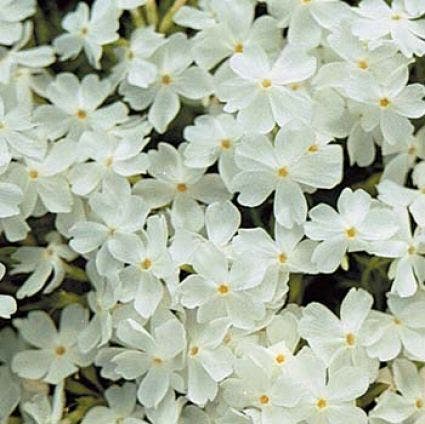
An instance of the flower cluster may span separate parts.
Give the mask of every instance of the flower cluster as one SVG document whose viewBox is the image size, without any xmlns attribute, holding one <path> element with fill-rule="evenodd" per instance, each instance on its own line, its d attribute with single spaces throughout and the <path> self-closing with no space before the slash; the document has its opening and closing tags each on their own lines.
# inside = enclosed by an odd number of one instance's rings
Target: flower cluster
<svg viewBox="0 0 425 424">
<path fill-rule="evenodd" d="M 197 1 L 105 0 L 70 2 L 66 11 L 46 0 L 0 0 L 0 423 L 65 424 L 425 424 L 425 136 L 424 115 L 425 0 L 362 0 L 355 6 L 341 0 L 201 0 Z"/>
</svg>

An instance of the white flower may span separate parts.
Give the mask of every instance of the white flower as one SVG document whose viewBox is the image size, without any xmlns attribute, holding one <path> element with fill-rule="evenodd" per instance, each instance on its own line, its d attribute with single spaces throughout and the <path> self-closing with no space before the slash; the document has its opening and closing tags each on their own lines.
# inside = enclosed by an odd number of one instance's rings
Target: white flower
<svg viewBox="0 0 425 424">
<path fill-rule="evenodd" d="M 243 130 L 232 115 L 223 113 L 216 116 L 204 115 L 196 118 L 193 126 L 187 126 L 184 131 L 184 138 L 189 142 L 184 152 L 185 160 L 186 165 L 193 168 L 203 168 L 211 166 L 218 160 L 218 171 L 226 186 L 230 190 L 233 177 L 237 172 L 237 168 L 235 164 L 234 157 L 235 148 L 243 134 Z"/>
<path fill-rule="evenodd" d="M 293 377 L 304 389 L 304 394 L 294 413 L 299 420 L 304 419 L 306 423 L 311 424 L 321 422 L 329 424 L 339 424 L 343 423 L 358 424 L 367 424 L 367 415 L 363 410 L 355 406 L 354 400 L 366 392 L 369 384 L 367 376 L 361 368 L 349 366 L 340 367 L 335 370 L 327 368 L 324 363 L 313 354 L 308 348 L 304 348 L 297 356 L 297 361 L 293 369 Z"/>
<path fill-rule="evenodd" d="M 159 143 L 158 150 L 150 150 L 148 154 L 149 162 L 148 172 L 154 179 L 143 179 L 134 186 L 134 193 L 140 196 L 153 208 L 163 207 L 171 202 L 171 215 L 172 223 L 175 228 L 182 227 L 195 231 L 199 230 L 203 224 L 204 218 L 202 210 L 197 201 L 208 204 L 217 201 L 224 201 L 231 197 L 218 174 L 205 174 L 205 168 L 190 168 L 184 164 L 184 155 L 185 145 L 181 144 L 177 151 L 172 145 L 165 143 Z"/>
<path fill-rule="evenodd" d="M 425 160 L 425 127 L 422 127 L 413 135 L 405 137 L 402 143 L 395 145 L 383 145 L 383 153 L 389 159 L 385 164 L 385 168 L 381 180 L 385 180 L 388 179 L 399 184 L 405 184 L 409 171 L 413 168 L 416 163 L 417 159 Z"/>
<path fill-rule="evenodd" d="M 207 238 L 197 232 L 189 231 L 183 228 L 177 228 L 174 235 L 170 249 L 173 259 L 180 265 L 192 263 L 192 257 L 199 245 L 208 240 L 212 243 L 227 256 L 232 257 L 232 252 L 233 248 L 230 243 L 232 238 L 239 228 L 241 221 L 241 215 L 238 209 L 229 201 L 223 202 L 215 202 L 209 205 L 205 210 L 205 231 Z"/>
<path fill-rule="evenodd" d="M 27 18 L 35 13 L 35 8 L 36 4 L 35 0 L 6 0 L 2 3 L 2 7 L 0 17 L 0 44 L 10 45 L 19 40 L 23 31 L 23 25 L 21 21 Z"/>
<path fill-rule="evenodd" d="M 373 310 L 369 318 L 369 331 L 366 337 L 366 346 L 368 354 L 373 357 L 377 357 L 381 361 L 388 361 L 395 358 L 403 351 L 409 358 L 423 361 L 425 357 L 425 353 L 423 348 L 425 341 L 425 325 L 423 311 L 425 306 L 425 302 L 420 291 L 412 297 L 402 298 L 394 294 L 387 294 L 389 313 L 374 311 Z"/>
<path fill-rule="evenodd" d="M 143 318 L 149 318 L 154 313 L 160 302 L 164 294 L 163 286 L 161 280 L 168 278 L 175 272 L 175 268 L 167 248 L 168 234 L 166 223 L 164 217 L 157 216 L 153 216 L 147 219 L 147 228 L 140 238 L 135 235 L 124 235 L 109 242 L 109 250 L 114 257 L 124 263 L 131 265 L 120 271 L 119 275 L 125 294 L 122 300 L 127 302 L 133 300 L 135 309 Z"/>
<path fill-rule="evenodd" d="M 410 11 L 405 9 L 403 1 L 399 0 L 394 0 L 390 6 L 382 0 L 363 0 L 360 4 L 357 12 L 361 17 L 354 21 L 352 27 L 353 33 L 364 39 L 371 40 L 382 38 L 389 34 L 403 54 L 409 57 L 413 55 L 421 56 L 425 54 L 425 34 L 423 25 L 423 21 L 417 20 L 421 15 L 420 11 L 410 9 Z"/>
<path fill-rule="evenodd" d="M 180 109 L 180 96 L 193 100 L 199 100 L 212 93 L 212 85 L 211 76 L 206 72 L 195 66 L 191 66 L 193 60 L 190 50 L 190 43 L 184 33 L 178 33 L 169 37 L 167 43 L 158 48 L 150 60 L 158 69 L 157 78 L 145 89 L 136 90 L 131 86 L 122 84 L 120 92 L 135 110 L 144 109 L 150 105 L 148 116 L 149 121 L 159 133 L 164 133 L 170 123 L 176 116 Z"/>
<path fill-rule="evenodd" d="M 277 134 L 273 144 L 268 137 L 261 135 L 246 136 L 236 149 L 235 158 L 236 164 L 241 170 L 234 179 L 232 184 L 234 189 L 239 192 L 238 202 L 245 206 L 255 207 L 263 203 L 270 194 L 276 190 L 273 207 L 275 217 L 280 224 L 289 228 L 296 224 L 304 224 L 307 213 L 307 204 L 303 191 L 308 188 L 331 188 L 340 182 L 342 171 L 342 151 L 340 146 L 334 145 L 317 145 L 314 133 L 308 130 L 298 130 L 282 129 Z"/>
<path fill-rule="evenodd" d="M 78 255 L 65 244 L 63 244 L 58 234 L 52 233 L 45 237 L 49 243 L 46 247 L 28 246 L 19 247 L 12 257 L 18 264 L 14 265 L 11 275 L 22 273 L 32 273 L 18 290 L 16 295 L 18 299 L 31 296 L 38 292 L 47 284 L 42 293 L 49 293 L 56 289 L 62 282 L 65 277 L 64 261 L 73 261 Z"/>
<path fill-rule="evenodd" d="M 149 209 L 145 202 L 139 197 L 131 194 L 131 189 L 129 183 L 125 180 L 107 179 L 102 192 L 97 192 L 90 197 L 89 202 L 93 215 L 90 220 L 84 221 L 78 221 L 70 230 L 70 234 L 73 238 L 70 242 L 70 246 L 76 251 L 83 254 L 89 253 L 93 251 L 97 251 L 96 258 L 97 269 L 101 275 L 105 275 L 109 272 L 116 271 L 119 264 L 111 255 L 108 248 L 109 241 L 115 238 L 134 233 L 143 228 Z"/>
<path fill-rule="evenodd" d="M 222 344 L 230 324 L 227 318 L 220 318 L 201 325 L 196 323 L 195 315 L 189 312 L 185 325 L 187 332 L 188 346 L 187 355 L 188 391 L 187 395 L 188 399 L 198 405 L 203 406 L 208 400 L 212 401 L 216 398 L 218 391 L 218 383 L 233 372 L 233 356 L 229 348 Z"/>
<path fill-rule="evenodd" d="M 48 138 L 55 139 L 66 134 L 70 137 L 77 140 L 85 129 L 104 130 L 112 128 L 116 124 L 121 123 L 127 120 L 128 108 L 121 102 L 115 102 L 103 107 L 100 107 L 113 89 L 108 80 L 99 80 L 99 76 L 92 74 L 86 75 L 80 83 L 75 74 L 67 73 L 61 73 L 47 86 L 45 95 L 52 104 L 39 106 L 34 113 L 34 119 L 42 124 Z"/>
<path fill-rule="evenodd" d="M 281 34 L 277 24 L 277 20 L 269 16 L 265 15 L 255 19 L 255 6 L 251 0 L 242 0 L 235 2 L 225 0 L 220 2 L 212 2 L 213 12 L 218 21 L 215 25 L 209 25 L 197 33 L 193 40 L 193 55 L 196 63 L 201 67 L 205 69 L 210 69 L 229 57 L 241 53 L 246 49 L 252 46 L 260 46 L 266 51 L 272 53 L 276 53 L 282 44 Z"/>
<path fill-rule="evenodd" d="M 12 296 L 6 295 L 0 295 L 0 318 L 8 319 L 11 315 L 15 313 L 17 309 L 17 305 L 15 300 Z M 1 263 L 0 264 L 0 281 L 5 276 L 6 270 L 5 266 Z M 0 413 L 1 411 L 1 405 L 0 407 Z"/>
<path fill-rule="evenodd" d="M 151 334 L 139 324 L 133 320 L 122 321 L 118 328 L 117 334 L 120 340 L 125 343 L 128 347 L 125 351 L 113 357 L 112 362 L 116 365 L 115 372 L 127 379 L 133 379 L 144 375 L 137 393 L 138 400 L 146 407 L 157 407 L 166 394 L 170 386 L 173 387 L 180 382 L 176 372 L 184 366 L 180 357 L 186 345 L 184 326 L 176 318 L 171 318 L 165 321 L 153 324 Z"/>
<path fill-rule="evenodd" d="M 255 322 L 263 318 L 265 313 L 265 309 L 262 300 L 250 293 L 250 289 L 260 284 L 263 272 L 247 260 L 235 260 L 229 270 L 229 263 L 225 256 L 211 243 L 207 243 L 200 246 L 194 255 L 192 263 L 197 274 L 191 275 L 184 280 L 179 287 L 182 305 L 190 309 L 198 308 L 197 313 L 197 318 L 200 323 L 208 322 L 215 318 L 228 317 L 231 323 L 236 327 L 246 329 L 254 326 Z"/>
<path fill-rule="evenodd" d="M 291 423 L 296 422 L 293 418 L 291 408 L 295 407 L 301 397 L 302 393 L 297 382 L 282 374 L 274 374 L 270 363 L 259 363 L 251 359 L 246 358 L 238 359 L 235 365 L 235 376 L 227 379 L 221 385 L 225 401 L 232 407 L 240 410 L 247 409 L 259 409 L 261 412 L 261 423 Z"/>
<path fill-rule="evenodd" d="M 51 400 L 46 394 L 37 394 L 31 398 L 31 400 L 22 404 L 23 411 L 37 424 L 59 424 L 61 421 L 64 413 L 65 403 L 64 382 L 62 381 L 56 386 Z"/>
<path fill-rule="evenodd" d="M 28 131 L 32 129 L 35 125 L 32 121 L 30 108 L 22 104 L 18 104 L 12 108 L 7 108 L 5 104 L 11 104 L 10 99 L 6 98 L 3 100 L 0 94 L 0 167 L 4 167 L 10 163 L 12 156 L 19 155 L 32 158 L 41 159 L 43 151 L 33 138 L 29 135 Z"/>
<path fill-rule="evenodd" d="M 22 163 L 14 163 L 11 167 L 11 179 L 19 184 L 24 194 L 23 208 L 28 215 L 32 214 L 40 201 L 42 205 L 42 209 L 57 213 L 62 212 L 68 212 L 71 210 L 72 200 L 69 184 L 63 173 L 74 161 L 75 155 L 75 143 L 69 139 L 64 139 L 54 143 L 44 157 L 40 160 L 36 160 L 28 158 Z"/>
<path fill-rule="evenodd" d="M 146 153 L 142 153 L 142 150 L 150 140 L 143 137 L 150 132 L 151 128 L 147 121 L 131 120 L 107 131 L 88 131 L 84 132 L 79 141 L 79 148 L 80 158 L 79 162 L 72 167 L 68 176 L 74 193 L 81 196 L 87 195 L 100 186 L 103 180 L 112 174 L 124 177 L 145 173 L 148 166 L 148 159 Z M 85 161 L 86 157 L 89 161 Z"/>
<path fill-rule="evenodd" d="M 406 297 L 414 295 L 418 288 L 421 287 L 425 279 L 425 258 L 423 255 L 425 252 L 425 241 L 424 236 L 418 227 L 412 235 L 409 215 L 403 207 L 395 209 L 400 229 L 390 242 L 373 242 L 367 251 L 377 256 L 394 258 L 388 271 L 388 277 L 394 280 L 390 291 L 402 297 Z M 385 198 L 395 197 L 395 190 L 391 190 L 386 193 Z M 385 181 L 377 187 L 384 188 Z M 379 197 L 384 201 L 384 196 Z"/>
<path fill-rule="evenodd" d="M 167 43 L 167 39 L 163 35 L 158 33 L 151 27 L 136 29 L 131 35 L 129 45 L 124 48 L 121 53 L 122 58 L 112 72 L 119 74 L 120 81 L 126 76 L 129 83 L 142 88 L 147 88 L 150 84 L 154 82 L 158 74 L 158 69 L 156 65 L 150 61 L 151 57 L 158 48 Z"/>
<path fill-rule="evenodd" d="M 373 303 L 373 297 L 363 289 L 351 289 L 342 302 L 340 314 L 341 318 L 339 319 L 323 305 L 315 302 L 308 304 L 305 308 L 299 324 L 300 335 L 307 340 L 314 353 L 328 365 L 338 368 L 345 366 L 354 366 L 360 368 L 368 375 L 371 382 L 375 380 L 380 362 L 369 357 L 364 346 L 365 340 L 364 324 L 367 319 Z"/>
<path fill-rule="evenodd" d="M 403 73 L 392 78 L 390 82 L 385 85 L 381 84 L 369 73 L 357 73 L 352 75 L 350 79 L 345 86 L 345 90 L 348 96 L 358 102 L 362 103 L 364 110 L 361 122 L 364 130 L 370 131 L 379 126 L 382 132 L 384 139 L 390 144 L 396 144 L 401 142 L 403 138 L 411 134 L 413 127 L 408 118 L 419 118 L 425 114 L 425 102 L 422 100 L 425 94 L 425 88 L 419 84 L 414 84 L 406 85 L 407 81 L 407 74 Z"/>
<path fill-rule="evenodd" d="M 310 240 L 301 240 L 304 236 L 303 227 L 295 226 L 289 230 L 276 223 L 274 231 L 276 240 L 273 240 L 264 229 L 260 228 L 252 229 L 240 229 L 237 236 L 233 239 L 233 245 L 236 253 L 246 259 L 250 259 L 257 267 L 265 270 L 264 278 L 262 283 L 274 296 L 281 297 L 288 291 L 288 282 L 290 273 L 304 273 L 308 274 L 316 272 L 316 268 L 311 262 L 311 256 L 316 244 Z"/>
<path fill-rule="evenodd" d="M 415 189 L 404 187 L 390 180 L 384 180 L 378 185 L 379 199 L 388 204 L 394 207 L 407 207 L 412 215 L 416 223 L 421 227 L 425 227 L 425 161 L 420 161 L 415 167 L 412 176 L 413 182 L 417 189 Z"/>
<path fill-rule="evenodd" d="M 377 405 L 370 414 L 375 418 L 383 419 L 390 423 L 411 422 L 415 424 L 420 424 L 425 419 L 425 378 L 424 369 L 418 371 L 415 364 L 405 359 L 396 359 L 393 364 L 393 375 L 395 386 L 400 395 L 388 390 L 379 398 Z"/>
<path fill-rule="evenodd" d="M 117 423 L 134 424 L 146 424 L 142 408 L 138 405 L 136 405 L 136 394 L 137 386 L 132 383 L 126 383 L 122 386 L 111 386 L 106 390 L 104 395 L 108 403 L 108 406 L 96 406 L 90 409 L 84 417 L 81 424 Z"/>
<path fill-rule="evenodd" d="M 76 10 L 66 15 L 62 23 L 63 28 L 68 32 L 61 35 L 54 40 L 54 46 L 62 60 L 72 59 L 76 57 L 80 52 L 83 49 L 91 65 L 99 69 L 103 46 L 113 42 L 119 38 L 118 32 L 119 24 L 119 11 L 115 6 L 113 0 L 96 0 L 90 10 L 89 6 L 83 2 L 79 3 Z"/>
<path fill-rule="evenodd" d="M 22 27 L 23 29 L 22 34 L 19 40 L 9 49 L 0 46 L 0 82 L 7 84 L 16 77 L 16 73 L 23 72 L 24 69 L 29 68 L 32 73 L 40 72 L 40 68 L 46 67 L 55 61 L 54 50 L 49 46 L 41 46 L 22 49 L 29 41 L 33 34 L 33 26 L 28 23 Z M 29 100 L 32 104 L 32 99 Z"/>
<path fill-rule="evenodd" d="M 81 351 L 85 353 L 90 351 L 97 347 L 103 346 L 111 339 L 113 330 L 113 312 L 118 302 L 122 290 L 120 282 L 117 276 L 109 276 L 109 278 L 103 278 L 97 273 L 94 261 L 89 261 L 86 267 L 86 272 L 94 290 L 88 293 L 87 300 L 90 307 L 94 314 L 87 326 L 81 332 L 78 337 L 78 345 Z"/>
<path fill-rule="evenodd" d="M 361 189 L 354 191 L 346 187 L 340 194 L 337 205 L 338 212 L 326 204 L 319 204 L 309 211 L 310 220 L 305 225 L 305 231 L 308 238 L 322 242 L 315 248 L 312 258 L 322 272 L 332 272 L 337 269 L 346 252 L 368 250 L 371 241 L 388 240 L 398 230 L 392 211 L 379 205 L 375 205 L 370 195 Z"/>
<path fill-rule="evenodd" d="M 331 29 L 339 24 L 345 18 L 350 17 L 352 13 L 345 3 L 337 0 L 266 0 L 269 9 L 271 14 L 280 20 L 279 26 L 284 27 L 289 27 L 288 32 L 288 39 L 290 43 L 308 48 L 316 47 L 320 43 L 324 29 Z"/>
<path fill-rule="evenodd" d="M 18 329 L 22 337 L 36 349 L 23 350 L 14 356 L 12 364 L 13 371 L 23 378 L 40 379 L 52 384 L 58 384 L 66 377 L 76 372 L 79 366 L 88 366 L 92 360 L 92 354 L 83 355 L 78 349 L 77 340 L 79 333 L 86 327 L 88 315 L 86 310 L 79 305 L 73 304 L 65 308 L 62 312 L 58 331 L 49 315 L 41 311 L 33 311 L 29 313 L 27 318 L 14 320 L 14 324 Z"/>
<path fill-rule="evenodd" d="M 297 93 L 290 89 L 291 84 L 303 82 L 312 76 L 316 70 L 316 59 L 306 53 L 303 49 L 289 45 L 284 48 L 276 60 L 271 60 L 264 50 L 257 46 L 252 46 L 244 50 L 242 54 L 235 55 L 230 60 L 230 69 L 225 68 L 220 77 L 216 90 L 216 94 L 220 100 L 226 103 L 224 107 L 225 112 L 238 112 L 237 119 L 246 132 L 255 132 L 266 133 L 272 130 L 276 122 L 280 127 L 293 119 L 307 121 L 311 113 L 311 101 L 308 96 Z"/>
</svg>

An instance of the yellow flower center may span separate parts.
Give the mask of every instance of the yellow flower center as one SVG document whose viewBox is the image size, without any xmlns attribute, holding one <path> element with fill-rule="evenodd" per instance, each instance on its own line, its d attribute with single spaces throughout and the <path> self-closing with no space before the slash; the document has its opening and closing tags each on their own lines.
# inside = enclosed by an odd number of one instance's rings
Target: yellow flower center
<svg viewBox="0 0 425 424">
<path fill-rule="evenodd" d="M 239 42 L 234 45 L 234 52 L 237 53 L 243 53 L 244 49 L 244 47 L 242 43 Z"/>
<path fill-rule="evenodd" d="M 272 85 L 272 81 L 269 79 L 264 79 L 263 81 L 262 79 L 261 86 L 262 88 L 267 89 L 271 87 Z"/>
<path fill-rule="evenodd" d="M 386 108 L 390 106 L 391 102 L 387 97 L 384 97 L 379 100 L 379 106 L 382 108 Z"/>
<path fill-rule="evenodd" d="M 393 321 L 395 325 L 401 325 L 402 323 L 402 322 L 399 318 L 395 317 L 394 317 Z"/>
<path fill-rule="evenodd" d="M 352 227 L 345 229 L 345 234 L 347 238 L 351 240 L 352 239 L 356 238 L 357 234 L 357 232 L 356 228 Z"/>
<path fill-rule="evenodd" d="M 308 153 L 316 153 L 319 149 L 318 145 L 316 144 L 311 144 L 308 148 L 308 150 L 307 148 Z"/>
<path fill-rule="evenodd" d="M 289 85 L 289 88 L 293 91 L 298 91 L 301 87 L 302 85 L 298 83 L 293 83 Z"/>
<path fill-rule="evenodd" d="M 169 74 L 165 74 L 161 76 L 161 83 L 164 85 L 170 85 L 172 81 L 172 79 L 170 75 Z"/>
<path fill-rule="evenodd" d="M 226 283 L 222 283 L 218 286 L 217 290 L 218 294 L 222 296 L 223 296 L 227 295 L 230 291 L 230 288 L 228 284 Z"/>
<path fill-rule="evenodd" d="M 145 258 L 140 264 L 140 268 L 143 270 L 147 270 L 151 268 L 152 267 L 152 263 L 151 259 L 147 258 Z"/>
<path fill-rule="evenodd" d="M 153 357 L 152 359 L 152 363 L 155 365 L 160 365 L 164 362 L 163 361 L 160 357 Z"/>
<path fill-rule="evenodd" d="M 28 171 L 29 178 L 33 179 L 37 179 L 39 176 L 39 174 L 37 170 L 32 169 Z"/>
<path fill-rule="evenodd" d="M 391 15 L 391 19 L 394 21 L 397 21 L 401 20 L 402 16 L 400 15 L 401 14 L 395 13 Z"/>
<path fill-rule="evenodd" d="M 282 264 L 286 263 L 287 259 L 287 258 L 286 254 L 282 253 L 281 252 L 278 256 L 278 261 L 281 265 Z"/>
<path fill-rule="evenodd" d="M 230 149 L 232 145 L 231 141 L 229 139 L 225 138 L 225 139 L 220 140 L 220 145 L 221 149 L 226 150 Z"/>
<path fill-rule="evenodd" d="M 88 34 L 88 29 L 87 27 L 83 27 L 83 29 L 82 27 L 80 31 L 81 35 L 82 35 L 84 36 Z"/>
<path fill-rule="evenodd" d="M 409 246 L 408 250 L 407 251 L 409 255 L 414 255 L 416 253 L 416 249 L 415 246 L 411 246 L 413 245 Z"/>
<path fill-rule="evenodd" d="M 85 110 L 79 109 L 76 113 L 76 117 L 81 120 L 85 120 L 87 117 L 87 112 Z"/>
<path fill-rule="evenodd" d="M 369 66 L 367 61 L 363 59 L 361 59 L 357 61 L 357 65 L 359 69 L 365 70 L 368 69 Z"/>
<path fill-rule="evenodd" d="M 321 398 L 317 400 L 316 405 L 317 409 L 321 410 L 325 409 L 328 405 L 328 403 L 326 399 Z"/>
<path fill-rule="evenodd" d="M 264 394 L 260 396 L 259 399 L 260 404 L 264 405 L 268 404 L 270 400 L 269 397 L 265 394 Z"/>
<path fill-rule="evenodd" d="M 199 347 L 197 346 L 193 346 L 190 350 L 190 356 L 192 356 L 192 357 L 197 355 L 199 352 Z"/>
<path fill-rule="evenodd" d="M 408 148 L 408 154 L 411 155 L 416 155 L 416 147 L 414 146 L 412 146 Z"/>
<path fill-rule="evenodd" d="M 354 346 L 356 342 L 356 338 L 354 334 L 352 333 L 348 333 L 345 338 L 347 346 Z"/>
<path fill-rule="evenodd" d="M 177 191 L 181 192 L 182 193 L 187 191 L 187 185 L 184 183 L 181 183 L 177 184 Z"/>
<path fill-rule="evenodd" d="M 66 352 L 66 348 L 64 346 L 60 345 L 55 348 L 55 355 L 58 356 L 63 356 Z"/>
<path fill-rule="evenodd" d="M 275 360 L 279 365 L 283 364 L 286 360 L 286 358 L 284 354 L 280 353 L 281 354 L 276 355 Z"/>
<path fill-rule="evenodd" d="M 415 402 L 415 407 L 418 409 L 422 409 L 425 405 L 425 404 L 424 400 L 419 398 Z"/>
<path fill-rule="evenodd" d="M 288 174 L 288 169 L 286 167 L 282 167 L 278 169 L 278 173 L 277 171 L 279 177 L 282 178 L 286 177 Z"/>
</svg>

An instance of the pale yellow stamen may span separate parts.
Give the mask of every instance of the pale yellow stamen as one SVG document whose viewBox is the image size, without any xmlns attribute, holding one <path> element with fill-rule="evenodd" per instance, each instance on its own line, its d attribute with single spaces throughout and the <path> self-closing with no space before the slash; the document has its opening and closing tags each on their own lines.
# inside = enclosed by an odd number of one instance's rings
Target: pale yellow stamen
<svg viewBox="0 0 425 424">
<path fill-rule="evenodd" d="M 321 398 L 317 400 L 316 405 L 317 409 L 322 410 L 326 408 L 328 404 L 327 400 L 322 398 Z"/>
<path fill-rule="evenodd" d="M 267 89 L 271 87 L 272 85 L 272 81 L 269 79 L 265 79 L 263 80 L 262 80 L 261 84 L 262 88 Z"/>
<path fill-rule="evenodd" d="M 151 268 L 152 267 L 152 263 L 151 259 L 147 258 L 145 258 L 140 264 L 140 268 L 144 270 L 147 270 Z"/>
<path fill-rule="evenodd" d="M 286 360 L 286 358 L 284 354 L 278 354 L 277 356 L 276 354 L 275 360 L 279 365 L 283 364 Z"/>
<path fill-rule="evenodd" d="M 190 350 L 190 356 L 196 356 L 199 352 L 199 347 L 197 346 L 193 346 Z"/>
<path fill-rule="evenodd" d="M 352 239 L 356 238 L 357 234 L 357 230 L 353 227 L 352 227 L 345 229 L 345 234 L 348 239 Z"/>
<path fill-rule="evenodd" d="M 268 404 L 270 400 L 268 396 L 264 394 L 260 396 L 259 399 L 260 404 L 264 405 Z"/>
<path fill-rule="evenodd" d="M 161 83 L 164 85 L 170 85 L 172 81 L 172 79 L 170 75 L 169 74 L 165 74 L 161 76 Z"/>
<path fill-rule="evenodd" d="M 414 255 L 416 253 L 416 249 L 415 246 L 409 246 L 408 250 L 407 251 L 409 255 Z"/>
<path fill-rule="evenodd" d="M 187 191 L 187 185 L 184 183 L 181 183 L 177 184 L 177 191 L 182 192 L 182 193 Z"/>
<path fill-rule="evenodd" d="M 288 174 L 288 169 L 286 167 L 282 167 L 278 169 L 278 173 L 277 171 L 279 177 L 283 178 L 287 176 Z"/>
<path fill-rule="evenodd" d="M 60 345 L 55 348 L 55 352 L 56 356 L 63 356 L 66 352 L 66 348 L 64 346 Z"/>
<path fill-rule="evenodd" d="M 234 52 L 237 53 L 243 53 L 244 49 L 244 47 L 242 43 L 239 42 L 234 45 Z"/>
<path fill-rule="evenodd" d="M 280 253 L 278 256 L 278 261 L 281 265 L 282 264 L 286 263 L 287 259 L 287 255 L 283 253 Z"/>
<path fill-rule="evenodd" d="M 387 97 L 384 97 L 379 100 L 379 106 L 382 108 L 386 108 L 390 106 L 391 102 Z"/>
<path fill-rule="evenodd" d="M 225 138 L 225 139 L 220 140 L 220 145 L 221 149 L 226 150 L 230 149 L 232 145 L 231 141 L 229 139 Z"/>
<path fill-rule="evenodd" d="M 359 69 L 365 70 L 369 68 L 368 62 L 366 61 L 367 60 L 361 59 L 357 61 L 357 65 Z"/>
<path fill-rule="evenodd" d="M 29 170 L 28 174 L 31 179 L 37 179 L 39 175 L 38 171 L 33 169 Z"/>
<path fill-rule="evenodd" d="M 76 114 L 77 118 L 81 120 L 85 120 L 87 117 L 87 112 L 84 110 L 80 109 L 78 110 L 77 110 Z"/>
<path fill-rule="evenodd" d="M 316 153 L 319 149 L 318 145 L 316 144 L 312 144 L 308 147 L 307 151 L 310 153 Z"/>
<path fill-rule="evenodd" d="M 347 346 L 354 346 L 356 342 L 356 338 L 354 334 L 352 333 L 348 333 L 345 338 Z"/>
<path fill-rule="evenodd" d="M 228 294 L 230 290 L 229 284 L 223 283 L 219 285 L 217 289 L 219 295 L 224 296 Z"/>
</svg>

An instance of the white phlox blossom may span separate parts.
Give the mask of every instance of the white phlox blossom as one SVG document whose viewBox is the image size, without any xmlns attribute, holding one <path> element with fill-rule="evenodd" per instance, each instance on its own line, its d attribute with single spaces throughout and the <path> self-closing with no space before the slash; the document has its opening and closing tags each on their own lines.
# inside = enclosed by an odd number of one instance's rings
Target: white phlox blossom
<svg viewBox="0 0 425 424">
<path fill-rule="evenodd" d="M 425 0 L 0 0 L 0 424 L 425 424 Z"/>
</svg>

